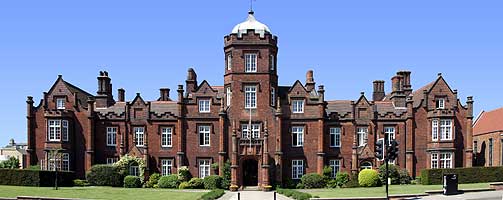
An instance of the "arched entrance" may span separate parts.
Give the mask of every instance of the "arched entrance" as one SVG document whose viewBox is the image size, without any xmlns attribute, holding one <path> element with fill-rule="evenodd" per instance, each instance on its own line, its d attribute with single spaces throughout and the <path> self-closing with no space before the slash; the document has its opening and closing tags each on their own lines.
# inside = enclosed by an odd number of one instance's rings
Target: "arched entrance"
<svg viewBox="0 0 503 200">
<path fill-rule="evenodd" d="M 248 160 L 244 160 L 243 165 L 242 171 L 243 177 L 243 182 L 244 186 L 258 186 L 258 161 L 254 159 L 246 159 Z"/>
</svg>

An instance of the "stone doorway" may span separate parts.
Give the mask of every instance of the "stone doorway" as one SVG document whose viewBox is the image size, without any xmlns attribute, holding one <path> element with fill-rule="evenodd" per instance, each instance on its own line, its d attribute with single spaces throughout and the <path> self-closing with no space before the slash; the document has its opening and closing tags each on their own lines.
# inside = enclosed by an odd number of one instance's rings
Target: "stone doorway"
<svg viewBox="0 0 503 200">
<path fill-rule="evenodd" d="M 258 186 L 258 161 L 254 159 L 248 159 L 244 161 L 242 166 L 243 166 L 242 170 L 243 178 L 243 185 L 246 186 Z"/>
</svg>

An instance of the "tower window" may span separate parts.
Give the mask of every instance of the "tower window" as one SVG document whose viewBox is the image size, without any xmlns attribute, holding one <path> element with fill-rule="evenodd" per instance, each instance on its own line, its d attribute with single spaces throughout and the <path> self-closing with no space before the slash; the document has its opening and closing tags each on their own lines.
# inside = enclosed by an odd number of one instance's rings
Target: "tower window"
<svg viewBox="0 0 503 200">
<path fill-rule="evenodd" d="M 274 55 L 270 55 L 270 69 L 271 71 L 275 70 L 276 66 L 275 61 L 276 63 L 275 59 L 275 56 Z"/>
<path fill-rule="evenodd" d="M 245 54 L 245 72 L 257 72 L 257 54 Z"/>
<path fill-rule="evenodd" d="M 304 127 L 300 126 L 296 126 L 292 127 L 292 146 L 295 147 L 303 147 L 304 141 Z"/>
<path fill-rule="evenodd" d="M 256 97 L 257 87 L 255 86 L 245 86 L 245 108 L 247 109 L 251 109 L 256 108 L 257 102 L 257 95 Z"/>
<path fill-rule="evenodd" d="M 232 68 L 232 56 L 230 52 L 228 55 L 227 53 L 227 61 L 226 59 L 227 63 L 226 61 L 227 70 L 231 70 Z"/>
<path fill-rule="evenodd" d="M 231 105 L 232 94 L 230 86 L 226 88 L 226 105 L 229 106 Z"/>
<path fill-rule="evenodd" d="M 275 94 L 275 88 L 273 87 L 271 87 L 271 105 L 274 106 L 275 106 L 276 97 Z"/>
</svg>

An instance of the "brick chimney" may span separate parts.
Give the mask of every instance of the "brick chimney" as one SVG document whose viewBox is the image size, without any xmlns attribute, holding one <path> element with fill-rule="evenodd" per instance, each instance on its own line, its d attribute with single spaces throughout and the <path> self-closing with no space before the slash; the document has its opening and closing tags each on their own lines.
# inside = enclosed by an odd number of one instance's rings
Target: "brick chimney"
<svg viewBox="0 0 503 200">
<path fill-rule="evenodd" d="M 384 85 L 385 81 L 383 80 L 375 80 L 373 83 L 373 101 L 381 101 L 383 100 L 385 96 Z"/>
<path fill-rule="evenodd" d="M 168 88 L 161 88 L 160 91 L 160 96 L 159 101 L 170 101 L 169 95 L 170 91 L 170 89 Z"/>
<path fill-rule="evenodd" d="M 121 102 L 125 102 L 125 90 L 123 88 L 119 88 L 121 89 L 118 89 L 118 101 Z"/>
<path fill-rule="evenodd" d="M 115 103 L 113 99 L 112 90 L 111 78 L 108 76 L 108 72 L 106 71 L 100 71 L 100 73 L 98 77 L 97 76 L 98 82 L 98 88 L 97 95 L 95 99 L 96 103 L 96 107 L 99 108 L 107 107 Z"/>
<path fill-rule="evenodd" d="M 392 91 L 390 99 L 392 100 L 396 108 L 397 107 L 405 107 L 406 100 L 406 96 L 404 90 L 404 76 L 399 72 L 397 72 L 397 75 L 392 78 Z"/>
<path fill-rule="evenodd" d="M 191 92 L 194 92 L 198 85 L 197 82 L 197 75 L 194 69 L 193 68 L 189 68 L 188 71 L 186 83 L 186 90 L 187 94 Z"/>
<path fill-rule="evenodd" d="M 306 90 L 310 92 L 311 91 L 314 89 L 316 84 L 314 80 L 314 74 L 313 70 L 308 70 L 306 74 L 306 81 L 305 86 Z"/>
<path fill-rule="evenodd" d="M 410 95 L 412 92 L 412 88 L 410 79 L 411 75 L 411 73 L 412 72 L 403 70 L 398 72 L 397 71 L 397 75 L 399 75 L 403 77 L 402 84 L 402 88 L 406 96 Z"/>
</svg>

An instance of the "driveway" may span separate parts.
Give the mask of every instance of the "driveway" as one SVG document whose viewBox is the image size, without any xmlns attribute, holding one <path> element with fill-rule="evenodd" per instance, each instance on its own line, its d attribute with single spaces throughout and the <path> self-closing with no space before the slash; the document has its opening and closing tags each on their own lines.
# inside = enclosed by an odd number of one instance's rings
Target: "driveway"
<svg viewBox="0 0 503 200">
<path fill-rule="evenodd" d="M 274 200 L 274 192 L 251 191 L 239 191 L 240 195 L 240 200 Z M 218 199 L 221 200 L 238 200 L 238 192 L 232 192 L 226 191 L 225 195 Z M 279 194 L 277 194 L 277 200 L 293 200 L 289 198 Z"/>
</svg>

